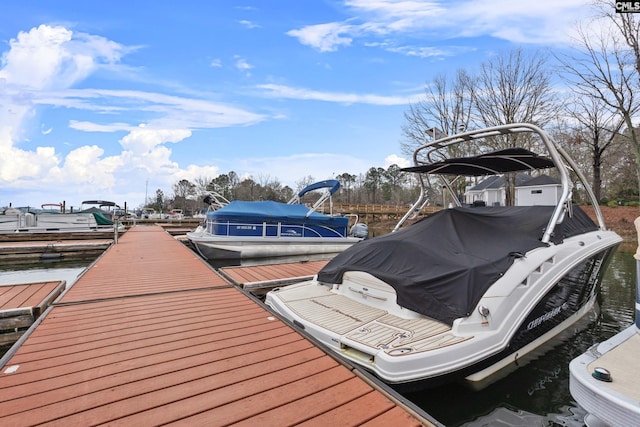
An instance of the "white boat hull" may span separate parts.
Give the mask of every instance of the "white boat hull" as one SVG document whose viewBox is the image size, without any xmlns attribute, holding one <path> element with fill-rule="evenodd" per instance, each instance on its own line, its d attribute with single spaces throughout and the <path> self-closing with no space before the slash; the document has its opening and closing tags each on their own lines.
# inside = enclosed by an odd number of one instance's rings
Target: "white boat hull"
<svg viewBox="0 0 640 427">
<path fill-rule="evenodd" d="M 640 373 L 637 357 L 640 352 L 640 333 L 634 324 L 608 340 L 593 347 L 570 362 L 570 393 L 580 406 L 584 408 L 589 414 L 585 420 L 589 426 L 640 426 L 640 388 L 638 384 Z M 611 373 L 612 382 L 604 382 L 593 377 L 595 367 L 607 369 Z"/>
<path fill-rule="evenodd" d="M 398 384 L 420 382 L 435 384 L 457 378 L 465 378 L 474 384 L 489 383 L 488 379 L 504 371 L 579 320 L 593 308 L 601 271 L 609 256 L 621 239 L 615 233 L 598 231 L 568 239 L 562 245 L 536 249 L 519 259 L 489 290 L 477 305 L 490 308 L 491 316 L 483 317 L 476 308 L 469 317 L 457 319 L 451 326 L 398 306 L 393 288 L 375 277 L 361 272 L 346 272 L 342 283 L 330 286 L 311 281 L 278 289 L 267 294 L 266 303 L 276 312 L 299 327 L 342 357 L 373 372 L 387 383 Z M 563 282 L 563 278 L 568 275 L 581 263 L 588 264 L 584 299 L 577 307 L 563 297 L 565 286 L 578 286 L 570 294 L 581 293 L 581 285 Z"/>
<path fill-rule="evenodd" d="M 186 234 L 188 238 L 202 257 L 208 260 L 265 258 L 301 255 L 330 254 L 339 253 L 363 239 L 350 237 L 342 238 L 290 237 L 251 237 L 213 236 L 204 232 L 195 231 Z"/>
<path fill-rule="evenodd" d="M 93 214 L 89 213 L 36 214 L 26 213 L 21 213 L 19 214 L 8 214 L 0 215 L 0 233 L 42 233 L 67 232 L 114 231 L 114 225 L 98 225 Z"/>
</svg>

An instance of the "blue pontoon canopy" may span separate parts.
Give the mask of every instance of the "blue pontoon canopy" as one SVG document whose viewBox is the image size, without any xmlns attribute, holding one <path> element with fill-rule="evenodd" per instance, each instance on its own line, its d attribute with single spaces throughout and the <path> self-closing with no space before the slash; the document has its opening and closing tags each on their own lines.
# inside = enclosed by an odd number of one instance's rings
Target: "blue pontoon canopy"
<svg viewBox="0 0 640 427">
<path fill-rule="evenodd" d="M 340 184 L 338 180 L 326 180 L 324 181 L 317 182 L 308 186 L 304 188 L 298 193 L 298 197 L 301 197 L 308 192 L 323 188 L 329 188 L 329 194 L 333 195 L 339 188 Z"/>
</svg>

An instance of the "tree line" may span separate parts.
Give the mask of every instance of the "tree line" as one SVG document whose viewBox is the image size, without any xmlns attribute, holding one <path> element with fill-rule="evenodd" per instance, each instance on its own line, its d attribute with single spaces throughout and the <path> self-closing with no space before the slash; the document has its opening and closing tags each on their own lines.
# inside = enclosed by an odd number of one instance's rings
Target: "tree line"
<svg viewBox="0 0 640 427">
<path fill-rule="evenodd" d="M 409 204 L 417 198 L 419 189 L 412 174 L 401 171 L 400 167 L 394 164 L 387 168 L 371 167 L 366 173 L 354 174 L 346 172 L 336 176 L 316 179 L 309 175 L 296 182 L 296 189 L 283 184 L 276 178 L 262 176 L 258 178 L 250 177 L 241 178 L 236 172 L 231 171 L 212 178 L 202 177 L 193 182 L 183 179 L 172 185 L 173 195 L 167 198 L 160 189 L 156 190 L 155 198 L 147 201 L 144 205 L 165 212 L 178 207 L 186 212 L 195 212 L 208 209 L 203 197 L 211 193 L 216 193 L 228 200 L 272 200 L 280 202 L 288 202 L 303 188 L 317 181 L 328 179 L 336 179 L 341 183 L 340 189 L 333 197 L 334 203 L 355 204 Z M 309 195 L 310 200 L 315 196 Z"/>
<path fill-rule="evenodd" d="M 518 122 L 532 123 L 546 130 L 574 159 L 589 178 L 596 198 L 602 203 L 638 202 L 640 183 L 640 140 L 638 124 L 633 122 L 640 109 L 640 101 L 635 95 L 640 87 L 640 20 L 633 14 L 616 14 L 612 1 L 596 1 L 602 26 L 591 26 L 587 23 L 577 28 L 577 35 L 573 48 L 567 53 L 556 53 L 552 51 L 528 51 L 518 48 L 498 53 L 477 65 L 438 75 L 425 85 L 424 97 L 407 108 L 401 130 L 400 149 L 410 157 L 416 148 L 435 138 L 467 130 Z M 315 181 L 312 177 L 303 178 L 293 189 L 268 176 L 240 178 L 234 171 L 211 178 L 198 178 L 195 183 L 183 179 L 173 186 L 173 198 L 166 198 L 160 189 L 148 204 L 158 209 L 173 207 L 195 210 L 204 208 L 198 199 L 207 192 L 214 191 L 228 199 L 287 201 L 304 186 Z M 413 176 L 402 171 L 397 164 L 388 168 L 372 167 L 364 174 L 343 173 L 334 177 L 341 182 L 341 190 L 333 199 L 339 203 L 386 203 L 403 204 L 413 202 L 418 192 L 417 182 Z M 448 156 L 452 157 L 476 154 L 466 150 L 486 150 L 522 146 L 535 151 L 536 142 L 524 136 L 507 135 L 492 142 L 491 146 L 450 148 Z M 507 204 L 513 201 L 514 175 L 507 175 Z M 460 195 L 473 181 L 458 180 L 458 191 Z M 439 200 L 440 188 L 436 185 L 431 188 L 433 201 Z M 582 196 L 578 188 L 573 197 L 580 203 Z M 589 31 L 592 27 L 600 28 L 599 32 Z"/>
</svg>

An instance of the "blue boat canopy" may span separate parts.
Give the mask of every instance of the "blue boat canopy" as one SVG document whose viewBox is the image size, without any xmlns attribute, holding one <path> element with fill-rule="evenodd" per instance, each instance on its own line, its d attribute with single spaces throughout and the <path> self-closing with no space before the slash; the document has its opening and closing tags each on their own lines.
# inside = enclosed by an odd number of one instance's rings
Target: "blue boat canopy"
<svg viewBox="0 0 640 427">
<path fill-rule="evenodd" d="M 304 205 L 298 204 L 289 204 L 272 201 L 242 201 L 234 200 L 227 205 L 217 210 L 207 214 L 207 218 L 211 220 L 237 222 L 285 222 L 291 224 L 311 224 L 324 225 L 334 227 L 348 227 L 348 218 L 344 217 L 329 216 L 318 212 L 312 212 L 309 214 L 310 209 Z"/>
<path fill-rule="evenodd" d="M 328 180 L 317 182 L 308 186 L 304 188 L 298 193 L 298 197 L 301 197 L 308 192 L 323 188 L 329 188 L 329 194 L 332 195 L 339 189 L 340 185 L 339 180 Z"/>
</svg>

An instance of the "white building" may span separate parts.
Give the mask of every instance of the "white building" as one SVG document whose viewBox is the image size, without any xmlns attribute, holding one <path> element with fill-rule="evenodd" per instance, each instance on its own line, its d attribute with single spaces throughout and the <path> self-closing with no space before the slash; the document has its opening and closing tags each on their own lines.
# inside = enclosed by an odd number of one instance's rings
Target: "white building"
<svg viewBox="0 0 640 427">
<path fill-rule="evenodd" d="M 515 200 L 515 206 L 522 206 L 549 205 L 555 206 L 561 194 L 561 184 L 555 179 L 546 175 L 542 175 L 535 177 L 520 173 L 516 175 Z M 498 176 L 491 176 L 478 184 L 468 189 L 463 197 L 466 204 L 484 204 L 487 206 L 504 206 L 506 201 L 505 182 L 503 178 Z"/>
</svg>

